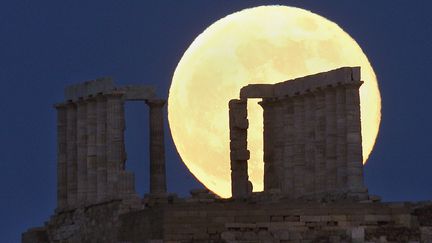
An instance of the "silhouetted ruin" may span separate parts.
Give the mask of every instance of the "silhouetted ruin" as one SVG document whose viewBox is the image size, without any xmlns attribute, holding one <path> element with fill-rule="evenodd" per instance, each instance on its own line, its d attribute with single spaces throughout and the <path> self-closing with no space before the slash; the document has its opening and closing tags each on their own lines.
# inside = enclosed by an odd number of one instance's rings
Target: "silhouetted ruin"
<svg viewBox="0 0 432 243">
<path fill-rule="evenodd" d="M 71 86 L 66 89 L 66 101 L 57 105 L 58 162 L 57 209 L 44 226 L 30 229 L 22 235 L 22 243 L 60 242 L 146 242 L 150 243 L 171 242 L 399 242 L 432 242 L 432 202 L 381 202 L 378 196 L 369 195 L 363 181 L 363 168 L 359 89 L 362 84 L 359 67 L 344 67 L 338 69 L 270 85 L 256 84 L 245 86 L 240 91 L 240 97 L 229 102 L 229 118 L 232 198 L 222 199 L 205 189 L 191 190 L 191 197 L 181 198 L 166 190 L 163 118 L 165 100 L 156 98 L 153 88 L 148 86 L 132 86 L 116 87 L 110 79 L 101 79 Z M 125 170 L 126 157 L 124 139 L 125 120 L 124 113 L 124 102 L 130 100 L 143 100 L 150 107 L 150 192 L 142 198 L 135 193 L 133 173 Z M 248 127 L 247 98 L 261 98 L 264 118 L 264 192 L 253 192 L 247 171 L 249 156 L 247 145 L 247 131 Z"/>
</svg>

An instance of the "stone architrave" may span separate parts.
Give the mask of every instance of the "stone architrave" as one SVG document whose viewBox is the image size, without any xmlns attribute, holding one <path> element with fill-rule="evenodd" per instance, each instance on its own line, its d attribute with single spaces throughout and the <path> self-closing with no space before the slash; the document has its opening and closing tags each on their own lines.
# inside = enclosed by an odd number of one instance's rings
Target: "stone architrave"
<svg viewBox="0 0 432 243">
<path fill-rule="evenodd" d="M 87 109 L 87 102 L 81 99 L 77 103 L 77 204 L 85 204 L 86 200 L 87 188 Z"/>
<path fill-rule="evenodd" d="M 57 171 L 57 209 L 60 210 L 66 209 L 68 204 L 67 178 L 67 106 L 64 104 L 60 104 L 55 106 L 57 110 Z"/>
<path fill-rule="evenodd" d="M 67 193 L 68 207 L 76 207 L 77 191 L 77 119 L 76 104 L 68 101 L 66 109 L 67 125 L 66 137 L 67 141 L 66 148 L 67 177 Z"/>
<path fill-rule="evenodd" d="M 251 156 L 247 148 L 247 130 L 248 126 L 247 113 L 247 100 L 230 100 L 229 105 L 229 116 L 230 138 L 230 148 L 231 170 L 231 175 L 232 197 L 235 198 L 243 198 L 247 197 L 251 194 L 252 188 L 251 184 L 248 179 L 247 162 Z"/>
<path fill-rule="evenodd" d="M 150 143 L 150 194 L 155 195 L 162 195 L 166 194 L 167 187 L 166 186 L 166 174 L 165 161 L 164 138 L 164 129 L 163 108 L 166 102 L 165 100 L 159 99 L 150 99 L 145 101 L 149 108 L 149 113 Z"/>
</svg>

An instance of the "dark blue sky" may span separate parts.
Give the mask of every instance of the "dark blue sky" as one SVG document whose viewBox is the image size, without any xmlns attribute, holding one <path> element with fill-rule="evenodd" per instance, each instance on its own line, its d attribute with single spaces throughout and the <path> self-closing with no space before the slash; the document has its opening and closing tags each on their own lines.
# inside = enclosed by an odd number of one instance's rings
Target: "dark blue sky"
<svg viewBox="0 0 432 243">
<path fill-rule="evenodd" d="M 383 101 L 381 128 L 377 144 L 365 169 L 366 183 L 371 193 L 381 195 L 385 201 L 418 200 L 432 199 L 432 154 L 431 129 L 432 119 L 430 95 L 432 90 L 432 19 L 427 1 L 345 1 L 261 1 L 210 0 L 190 1 L 146 1 L 141 0 L 67 1 L 1 0 L 0 5 L 0 80 L 1 84 L 0 115 L 0 242 L 18 242 L 22 231 L 30 227 L 41 225 L 49 218 L 55 208 L 56 174 L 55 111 L 51 104 L 63 100 L 63 89 L 65 85 L 104 76 L 112 76 L 121 84 L 132 83 L 155 84 L 161 97 L 167 97 L 171 77 L 178 61 L 193 39 L 213 22 L 233 12 L 249 7 L 275 3 L 305 8 L 336 22 L 358 42 L 371 61 L 379 80 Z M 127 104 L 127 145 L 129 158 L 128 167 L 136 172 L 138 190 L 141 195 L 148 190 L 148 143 L 148 111 L 144 103 Z M 185 196 L 190 189 L 202 187 L 187 171 L 178 156 L 166 125 L 168 180 L 169 190 Z"/>
</svg>

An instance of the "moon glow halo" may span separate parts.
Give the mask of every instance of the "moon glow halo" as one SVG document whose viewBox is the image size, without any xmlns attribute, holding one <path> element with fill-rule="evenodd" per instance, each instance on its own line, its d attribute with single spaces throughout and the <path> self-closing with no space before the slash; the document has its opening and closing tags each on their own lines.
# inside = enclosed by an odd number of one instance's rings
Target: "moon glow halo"
<svg viewBox="0 0 432 243">
<path fill-rule="evenodd" d="M 360 90 L 363 149 L 364 164 L 373 148 L 378 133 L 381 116 L 381 100 L 376 76 L 368 59 L 354 39 L 333 22 L 318 15 L 302 9 L 284 6 L 261 6 L 240 11 L 227 16 L 215 22 L 196 38 L 183 55 L 174 73 L 168 99 L 168 120 L 173 139 L 181 158 L 193 175 L 209 189 L 222 197 L 231 196 L 230 175 L 228 110 L 228 100 L 239 97 L 240 88 L 248 84 L 261 83 L 272 84 L 291 79 L 334 69 L 344 66 L 361 66 L 361 75 L 364 82 Z M 248 100 L 249 127 L 248 132 L 248 145 L 251 155 L 248 165 L 249 178 L 254 187 L 254 191 L 261 191 L 263 187 L 263 144 L 262 139 L 263 127 L 262 108 L 253 100 Z"/>
</svg>

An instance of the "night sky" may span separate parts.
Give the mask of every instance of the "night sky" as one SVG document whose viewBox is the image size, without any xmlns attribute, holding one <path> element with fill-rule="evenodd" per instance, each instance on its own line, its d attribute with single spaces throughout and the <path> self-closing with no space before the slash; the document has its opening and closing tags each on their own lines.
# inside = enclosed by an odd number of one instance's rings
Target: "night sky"
<svg viewBox="0 0 432 243">
<path fill-rule="evenodd" d="M 365 180 L 371 194 L 380 195 L 386 201 L 419 201 L 432 199 L 432 144 L 431 140 L 432 110 L 431 94 L 432 90 L 432 20 L 429 1 L 345 1 L 253 1 L 217 0 L 183 1 L 142 1 L 122 0 L 88 1 L 0 0 L 0 80 L 1 84 L 0 109 L 0 242 L 20 242 L 20 233 L 30 227 L 42 225 L 54 211 L 56 203 L 56 114 L 52 104 L 63 100 L 63 89 L 66 85 L 105 76 L 112 76 L 118 84 L 154 84 L 160 97 L 167 97 L 172 75 L 183 53 L 198 34 L 215 21 L 231 13 L 245 8 L 262 5 L 277 4 L 301 7 L 323 16 L 337 23 L 357 41 L 370 60 L 378 77 L 382 98 L 382 123 L 377 143 L 365 168 Z M 148 110 L 144 102 L 129 102 L 126 107 L 126 137 L 128 157 L 127 167 L 135 172 L 137 179 L 137 190 L 141 196 L 148 191 Z M 171 139 L 168 125 L 165 123 L 168 185 L 169 191 L 185 196 L 190 189 L 202 187 L 181 162 Z"/>
</svg>

